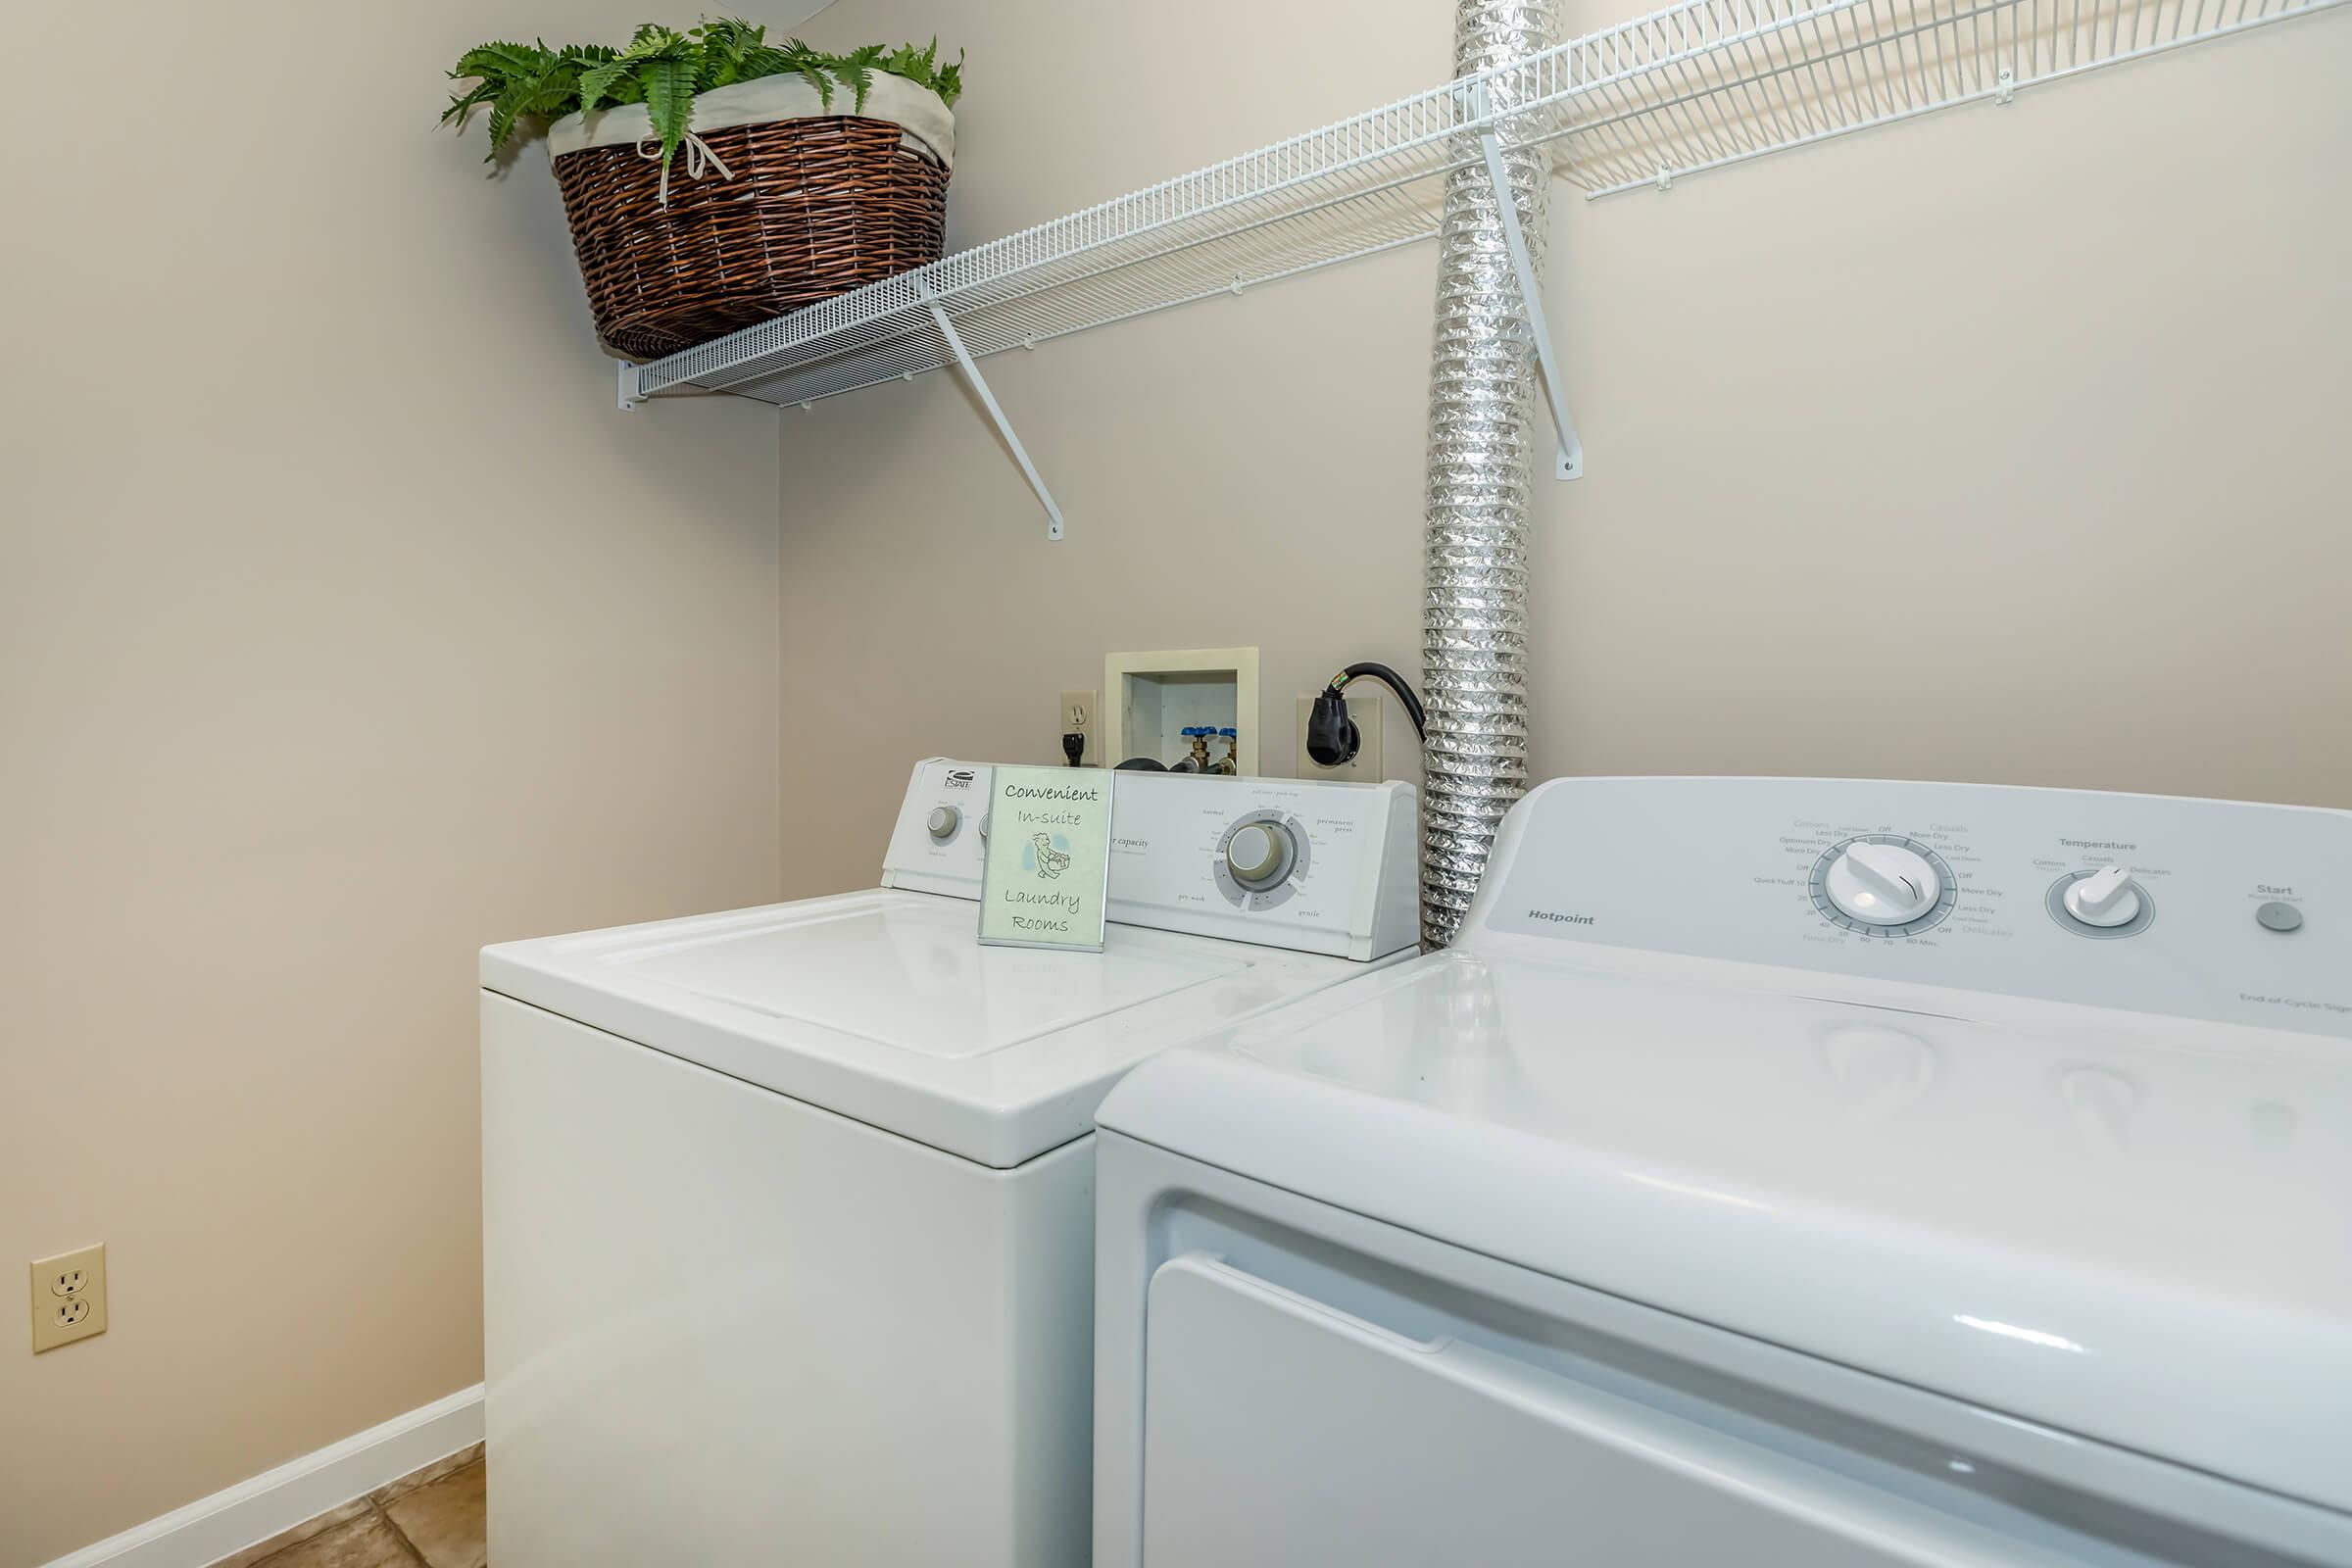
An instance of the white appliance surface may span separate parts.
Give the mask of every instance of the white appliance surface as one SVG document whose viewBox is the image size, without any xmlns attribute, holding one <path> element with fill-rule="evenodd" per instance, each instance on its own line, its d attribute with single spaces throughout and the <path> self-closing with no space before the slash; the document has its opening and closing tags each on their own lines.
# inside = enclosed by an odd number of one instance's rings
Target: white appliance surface
<svg viewBox="0 0 2352 1568">
<path fill-rule="evenodd" d="M 1144 1065 L 1101 1106 L 1106 1200 L 1120 1148 L 1148 1149 L 1545 1278 L 1951 1400 L 2078 1445 L 2083 1438 L 2330 1511 L 2352 1511 L 2352 813 L 2079 792 L 1903 783 L 1725 779 L 1591 779 L 1547 783 L 1513 809 L 1457 947 L 1265 1014 Z M 1136 1278 L 1133 1208 L 1102 1216 L 1103 1378 L 1156 1376 L 1171 1344 L 1271 1346 L 1295 1331 L 1282 1288 L 1262 1298 L 1154 1241 Z M 1180 1455 L 1207 1430 L 1183 1404 L 1221 1398 L 1191 1364 L 1152 1422 L 1169 1483 L 1142 1504 L 1171 1561 L 1185 1561 Z M 1857 842 L 1918 857 L 1889 888 L 1904 919 L 1877 928 L 1831 896 Z M 1097 1453 L 1119 1514 L 1133 1503 L 1131 1406 L 1106 1387 Z M 2068 912 L 2071 886 L 2113 865 L 2127 895 L 2092 923 Z M 1098 1558 L 1127 1561 L 1127 1522 L 1098 1514 Z M 1277 1445 L 1301 1442 L 1271 1409 L 1246 1424 Z M 1433 1329 L 1419 1368 L 1468 1353 Z M 1989 1561 L 2041 1560 L 1991 1539 Z M 1152 1213 L 1182 1212 L 1181 1193 L 1155 1192 Z"/>
<path fill-rule="evenodd" d="M 1411 945 L 1412 792 L 1405 786 L 1133 774 L 1119 777 L 1113 810 L 1112 924 L 1102 955 L 980 947 L 974 938 L 987 768 L 936 759 L 917 767 L 898 820 L 881 890 L 486 948 L 480 964 L 484 988 L 989 1165 L 1007 1167 L 1087 1132 L 1099 1098 L 1133 1063 L 1179 1041 L 1324 985 Z M 1235 897 L 1219 845 L 1237 823 L 1280 815 L 1303 846 L 1295 874 L 1277 889 Z M 956 814 L 945 835 L 933 833 L 933 811 Z"/>
<path fill-rule="evenodd" d="M 1143 1056 L 1404 956 L 1414 945 L 1414 801 L 1409 787 L 1122 775 L 1115 789 L 1107 948 L 1102 955 L 979 947 L 976 916 L 988 767 L 934 759 L 913 770 L 876 891 L 489 948 L 482 956 L 484 1303 L 488 1439 L 500 1473 L 488 1504 L 490 1553 L 509 1568 L 807 1562 L 879 1568 L 1082 1568 L 1088 1557 L 1094 1107 L 1115 1077 Z M 1290 851 L 1260 887 L 1236 881 L 1224 846 L 1248 822 L 1284 835 Z"/>
<path fill-rule="evenodd" d="M 1057 1568 L 1085 1561 L 1092 1138 L 1070 1143 L 1006 1171 L 976 1164 L 492 993 L 483 997 L 485 1415 L 498 1479 L 489 1498 L 490 1560 L 525 1568 L 635 1568 L 784 1562 Z"/>
</svg>

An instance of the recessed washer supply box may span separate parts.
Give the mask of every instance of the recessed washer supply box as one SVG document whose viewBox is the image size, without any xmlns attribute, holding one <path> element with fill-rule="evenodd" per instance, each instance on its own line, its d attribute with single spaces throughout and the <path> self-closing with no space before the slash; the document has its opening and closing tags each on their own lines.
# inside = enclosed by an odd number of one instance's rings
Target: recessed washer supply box
<svg viewBox="0 0 2352 1568">
<path fill-rule="evenodd" d="M 1204 725 L 1237 730 L 1237 763 L 1241 776 L 1259 774 L 1258 651 L 1253 647 L 1109 654 L 1104 662 L 1103 759 L 1109 766 L 1142 756 L 1171 766 L 1191 751 L 1184 729 Z M 1224 756 L 1222 742 L 1211 743 L 1211 760 Z"/>
</svg>

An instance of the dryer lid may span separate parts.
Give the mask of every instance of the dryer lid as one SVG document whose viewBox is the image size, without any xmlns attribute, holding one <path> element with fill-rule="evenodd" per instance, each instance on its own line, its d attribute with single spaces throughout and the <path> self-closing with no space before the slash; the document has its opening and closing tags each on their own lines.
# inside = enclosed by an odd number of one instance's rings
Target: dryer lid
<svg viewBox="0 0 2352 1568">
<path fill-rule="evenodd" d="M 1102 955 L 978 946 L 972 903 L 918 892 L 879 891 L 491 947 L 480 957 L 484 988 L 992 1166 L 1010 1166 L 1086 1133 L 1102 1091 L 1140 1057 L 1359 970 L 1348 961 L 1113 924 Z"/>
<path fill-rule="evenodd" d="M 1993 1409 L 2352 1510 L 2352 1052 L 2322 1036 L 1868 985 L 1688 960 L 1579 955 L 1570 944 L 1502 957 L 1453 951 L 1373 975 L 1144 1064 L 1102 1104 L 1102 1125 L 1192 1157 L 1563 1279 Z"/>
</svg>

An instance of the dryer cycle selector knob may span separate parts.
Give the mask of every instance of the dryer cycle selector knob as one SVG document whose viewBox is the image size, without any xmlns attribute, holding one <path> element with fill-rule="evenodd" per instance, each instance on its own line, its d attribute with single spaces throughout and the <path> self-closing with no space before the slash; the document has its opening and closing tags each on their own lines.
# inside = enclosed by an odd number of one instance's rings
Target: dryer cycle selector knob
<svg viewBox="0 0 2352 1568">
<path fill-rule="evenodd" d="M 943 805 L 932 809 L 927 818 L 927 828 L 930 836 L 937 840 L 944 841 L 954 836 L 960 821 L 960 813 L 955 807 Z"/>
<path fill-rule="evenodd" d="M 2061 896 L 2068 914 L 2084 925 L 2104 929 L 2125 925 L 2138 916 L 2145 901 L 2127 868 L 2121 865 L 2112 865 L 2069 883 Z"/>
<path fill-rule="evenodd" d="M 1937 868 L 1924 856 L 1902 845 L 1862 841 L 1851 844 L 1829 868 L 1824 891 L 1837 909 L 1852 919 L 1876 926 L 1893 926 L 1915 921 L 1935 909 L 1943 890 Z"/>
<path fill-rule="evenodd" d="M 1225 851 L 1226 865 L 1235 882 L 1245 889 L 1255 891 L 1276 887 L 1289 877 L 1298 860 L 1297 841 L 1287 825 L 1272 820 L 1246 823 L 1232 834 Z"/>
</svg>

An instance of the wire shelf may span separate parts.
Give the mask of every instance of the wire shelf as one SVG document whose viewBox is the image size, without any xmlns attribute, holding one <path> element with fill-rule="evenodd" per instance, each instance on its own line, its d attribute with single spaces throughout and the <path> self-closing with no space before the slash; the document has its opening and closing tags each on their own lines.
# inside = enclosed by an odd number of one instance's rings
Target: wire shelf
<svg viewBox="0 0 2352 1568">
<path fill-rule="evenodd" d="M 2343 0 L 1691 0 L 997 241 L 621 373 L 624 400 L 720 390 L 782 404 L 808 402 L 956 363 L 940 312 L 976 358 L 1433 237 L 1446 174 L 1481 163 L 1481 133 L 1494 130 L 1505 146 L 1544 146 L 1560 175 L 1595 199 L 1975 101 L 2004 101 L 2024 87 L 2333 7 Z"/>
</svg>

